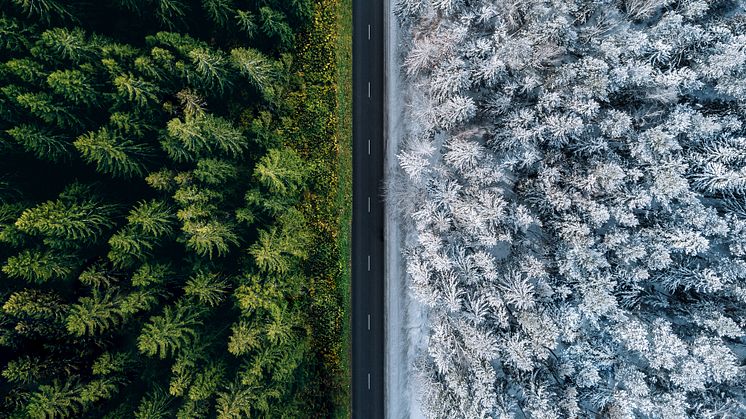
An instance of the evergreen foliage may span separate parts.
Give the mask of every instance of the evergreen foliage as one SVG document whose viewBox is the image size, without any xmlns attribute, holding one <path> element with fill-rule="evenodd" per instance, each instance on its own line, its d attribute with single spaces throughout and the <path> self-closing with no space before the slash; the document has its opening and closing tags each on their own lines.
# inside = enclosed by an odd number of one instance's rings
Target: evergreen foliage
<svg viewBox="0 0 746 419">
<path fill-rule="evenodd" d="M 7 130 L 7 133 L 27 151 L 34 154 L 37 158 L 57 162 L 71 158 L 70 148 L 70 143 L 60 136 L 55 134 L 47 129 L 36 127 L 32 125 L 21 125 Z"/>
<path fill-rule="evenodd" d="M 152 317 L 148 323 L 144 326 L 141 334 L 138 338 L 138 349 L 144 354 L 151 356 L 158 356 L 162 359 L 174 354 L 196 338 L 196 334 L 194 327 L 199 323 L 197 313 L 183 304 L 175 308 L 169 306 L 165 307 L 162 315 Z"/>
<path fill-rule="evenodd" d="M 75 264 L 71 258 L 50 252 L 44 252 L 36 250 L 24 250 L 20 254 L 8 257 L 6 264 L 2 267 L 2 271 L 11 278 L 20 278 L 33 283 L 41 283 L 49 281 L 52 279 L 66 279 L 72 274 Z"/>
<path fill-rule="evenodd" d="M 149 147 L 145 144 L 140 144 L 125 140 L 103 126 L 96 132 L 90 132 L 77 138 L 73 143 L 83 159 L 90 163 L 95 163 L 97 170 L 120 177 L 143 176 L 144 166 L 137 158 L 148 154 Z"/>
<path fill-rule="evenodd" d="M 111 206 L 103 205 L 91 200 L 80 202 L 66 202 L 62 200 L 48 201 L 24 211 L 15 223 L 16 227 L 22 232 L 32 235 L 41 235 L 56 239 L 67 241 L 77 241 L 84 240 L 93 241 L 100 236 L 113 225 Z"/>
<path fill-rule="evenodd" d="M 266 57 L 258 51 L 253 49 L 238 48 L 231 50 L 232 63 L 238 70 L 252 84 L 266 97 L 271 98 L 272 94 L 273 82 L 276 77 L 276 66 Z"/>
<path fill-rule="evenodd" d="M 313 390 L 315 383 L 331 380 L 323 376 L 321 352 L 311 345 L 312 297 L 307 291 L 314 268 L 308 262 L 316 235 L 301 211 L 312 189 L 309 156 L 293 150 L 307 135 L 289 127 L 304 111 L 288 97 L 309 88 L 305 75 L 295 63 L 296 43 L 312 24 L 313 2 L 225 0 L 0 0 L 0 281 L 0 372 L 0 418 L 183 418 L 276 416 L 280 412 L 328 414 L 336 395 Z M 265 285 L 257 275 L 271 272 L 251 252 L 260 245 L 283 257 L 282 268 Z M 253 308 L 246 300 L 250 284 L 258 299 L 272 299 L 269 306 Z"/>
</svg>

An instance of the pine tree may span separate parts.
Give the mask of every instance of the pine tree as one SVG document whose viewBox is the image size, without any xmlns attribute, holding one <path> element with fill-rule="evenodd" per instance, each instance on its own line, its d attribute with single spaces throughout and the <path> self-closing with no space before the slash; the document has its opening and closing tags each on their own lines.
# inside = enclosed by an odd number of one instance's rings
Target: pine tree
<svg viewBox="0 0 746 419">
<path fill-rule="evenodd" d="M 661 8 L 666 7 L 673 2 L 670 0 L 628 0 L 624 2 L 624 8 L 627 14 L 634 20 L 642 20 L 652 15 Z"/>
<path fill-rule="evenodd" d="M 192 296 L 196 298 L 201 304 L 211 307 L 219 305 L 225 299 L 228 289 L 228 284 L 216 274 L 203 272 L 199 272 L 188 280 L 184 289 L 185 295 Z"/>
<path fill-rule="evenodd" d="M 170 410 L 169 406 L 172 400 L 166 393 L 157 388 L 145 396 L 141 401 L 135 414 L 135 419 L 164 419 L 169 417 Z"/>
<path fill-rule="evenodd" d="M 163 24 L 170 29 L 174 29 L 183 25 L 183 21 L 190 9 L 188 5 L 182 0 L 155 0 L 156 8 L 156 15 Z"/>
<path fill-rule="evenodd" d="M 66 279 L 70 276 L 77 265 L 73 257 L 47 252 L 28 250 L 24 250 L 19 254 L 8 258 L 6 264 L 2 267 L 2 271 L 11 278 L 20 278 L 32 283 L 42 283 L 47 282 L 53 279 Z"/>
<path fill-rule="evenodd" d="M 244 76 L 259 90 L 265 98 L 270 99 L 274 97 L 274 84 L 277 78 L 276 74 L 277 70 L 275 64 L 258 51 L 253 49 L 238 48 L 231 50 L 231 62 L 236 69 Z"/>
<path fill-rule="evenodd" d="M 13 75 L 25 83 L 35 86 L 42 86 L 46 75 L 46 72 L 43 66 L 37 61 L 26 58 L 20 58 L 16 59 L 12 59 L 4 63 L 2 67 L 4 70 Z"/>
<path fill-rule="evenodd" d="M 8 361 L 6 366 L 1 375 L 10 383 L 27 385 L 32 383 L 39 382 L 44 377 L 45 369 L 43 359 L 38 357 L 31 357 L 28 356 L 17 359 Z"/>
<path fill-rule="evenodd" d="M 118 177 L 143 176 L 145 168 L 143 159 L 151 154 L 150 146 L 123 139 L 116 131 L 110 130 L 102 126 L 98 131 L 90 132 L 77 138 L 73 144 L 80 153 L 84 160 L 90 163 L 95 163 L 98 171 Z"/>
<path fill-rule="evenodd" d="M 225 160 L 215 159 L 201 159 L 197 162 L 197 166 L 193 172 L 196 179 L 209 185 L 220 185 L 225 183 L 230 180 L 235 179 L 238 175 L 238 170 L 235 164 Z"/>
<path fill-rule="evenodd" d="M 202 7 L 205 11 L 211 20 L 213 22 L 219 27 L 226 27 L 228 22 L 234 11 L 233 6 L 233 0 L 202 0 Z"/>
<path fill-rule="evenodd" d="M 92 366 L 92 374 L 98 376 L 107 376 L 119 374 L 124 372 L 131 366 L 132 360 L 131 354 L 127 352 L 118 352 L 114 353 L 110 352 L 105 352 L 95 360 Z"/>
<path fill-rule="evenodd" d="M 110 237 L 108 242 L 111 249 L 107 255 L 108 259 L 116 266 L 122 268 L 134 266 L 137 262 L 142 262 L 151 255 L 157 244 L 157 240 L 152 237 L 140 232 L 135 228 L 127 226 Z"/>
<path fill-rule="evenodd" d="M 239 419 L 245 417 L 250 417 L 252 413 L 252 406 L 255 392 L 253 388 L 244 386 L 238 383 L 231 383 L 225 392 L 221 392 L 217 400 L 217 417 L 220 419 Z"/>
<path fill-rule="evenodd" d="M 130 74 L 124 74 L 115 78 L 113 83 L 117 90 L 119 96 L 123 101 L 132 103 L 139 107 L 145 109 L 158 102 L 159 89 L 158 86 L 143 79 Z"/>
<path fill-rule="evenodd" d="M 262 30 L 268 37 L 277 39 L 283 49 L 290 49 L 294 42 L 294 33 L 288 24 L 287 24 L 285 15 L 281 12 L 265 6 L 259 9 L 260 14 L 261 28 Z"/>
<path fill-rule="evenodd" d="M 38 158 L 58 162 L 70 159 L 72 150 L 71 143 L 61 135 L 55 134 L 49 130 L 31 125 L 21 125 L 8 130 L 7 133 L 27 151 L 34 154 Z"/>
<path fill-rule="evenodd" d="M 194 91 L 190 89 L 185 89 L 177 92 L 177 97 L 181 105 L 184 114 L 186 118 L 192 118 L 204 116 L 206 112 L 206 103 L 202 97 Z"/>
<path fill-rule="evenodd" d="M 181 406 L 181 407 L 176 413 L 176 419 L 197 419 L 202 418 L 206 416 L 210 413 L 211 404 L 209 401 L 201 400 L 197 400 L 187 399 Z"/>
<path fill-rule="evenodd" d="M 63 61 L 70 61 L 74 63 L 82 63 L 92 59 L 97 56 L 97 52 L 100 46 L 98 40 L 94 38 L 88 39 L 83 29 L 79 28 L 67 29 L 69 28 L 58 27 L 43 32 L 35 47 L 31 50 L 32 54 L 42 61 L 51 61 L 55 63 Z"/>
<path fill-rule="evenodd" d="M 51 292 L 46 292 L 34 289 L 24 289 L 13 293 L 3 305 L 2 309 L 5 314 L 19 318 L 30 318 L 34 319 L 55 321 L 61 319 L 65 314 L 68 308 L 59 296 Z"/>
<path fill-rule="evenodd" d="M 81 104 L 89 106 L 93 106 L 97 104 L 99 94 L 93 88 L 91 82 L 88 77 L 84 72 L 77 70 L 58 70 L 49 74 L 47 78 L 47 83 L 53 92 L 63 97 L 74 104 Z"/>
<path fill-rule="evenodd" d="M 190 388 L 188 395 L 189 399 L 195 401 L 211 399 L 215 394 L 219 387 L 221 387 L 225 376 L 225 366 L 220 363 L 212 362 L 205 368 L 197 373 L 195 377 L 194 382 Z"/>
<path fill-rule="evenodd" d="M 160 298 L 164 294 L 158 290 L 148 289 L 150 290 L 135 290 L 126 294 L 122 295 L 118 302 L 117 311 L 127 320 L 134 316 L 152 309 L 159 303 Z"/>
<path fill-rule="evenodd" d="M 122 381 L 114 377 L 107 377 L 92 380 L 83 385 L 80 390 L 80 400 L 87 410 L 93 405 L 104 400 L 110 400 L 119 392 Z"/>
<path fill-rule="evenodd" d="M 257 314 L 262 315 L 272 312 L 277 311 L 280 304 L 284 296 L 281 290 L 266 283 L 259 277 L 255 275 L 249 275 L 244 281 L 243 285 L 238 286 L 234 292 L 238 305 L 245 317 L 249 317 Z M 248 328 L 256 328 L 251 323 Z"/>
<path fill-rule="evenodd" d="M 190 163 L 196 161 L 199 156 L 187 148 L 177 135 L 182 135 L 186 134 L 182 129 L 182 127 L 172 127 L 169 123 L 171 133 L 163 137 L 160 142 L 161 147 L 171 160 L 177 163 Z M 198 135 L 196 132 L 192 132 L 188 135 Z M 177 132 L 179 134 L 173 134 Z"/>
<path fill-rule="evenodd" d="M 289 344 L 294 335 L 293 330 L 295 320 L 298 313 L 290 313 L 287 308 L 283 307 L 272 315 L 271 319 L 266 326 L 266 338 L 272 345 L 283 346 Z"/>
<path fill-rule="evenodd" d="M 44 92 L 38 93 L 20 93 L 15 98 L 18 104 L 46 123 L 54 125 L 58 128 L 65 130 L 77 127 L 83 124 L 81 119 L 73 113 L 71 108 L 59 103 L 50 95 Z"/>
<path fill-rule="evenodd" d="M 19 52 L 27 50 L 31 42 L 35 37 L 32 31 L 34 26 L 29 27 L 20 21 L 4 15 L 0 17 L 0 49 L 7 51 Z"/>
<path fill-rule="evenodd" d="M 30 17 L 38 18 L 49 23 L 54 20 L 59 19 L 74 19 L 71 9 L 63 2 L 56 0 L 12 0 L 20 9 Z"/>
<path fill-rule="evenodd" d="M 296 29 L 310 22 L 313 2 L 303 0 L 252 2 L 229 0 L 118 0 L 111 2 L 44 0 L 0 0 L 7 8 L 0 17 L 0 229 L 0 275 L 8 285 L 1 291 L 0 338 L 6 360 L 1 369 L 5 382 L 0 391 L 0 411 L 11 417 L 189 418 L 247 416 L 298 417 L 309 411 L 297 407 L 333 396 L 306 392 L 318 373 L 300 362 L 309 351 L 309 323 L 303 311 L 306 281 L 300 263 L 308 257 L 312 235 L 296 206 L 301 205 L 311 170 L 302 157 L 277 155 L 263 163 L 264 175 L 281 183 L 279 190 L 250 176 L 267 149 L 280 149 L 294 129 L 295 110 L 280 105 L 277 99 L 305 83 L 309 73 L 288 74 L 292 54 L 266 55 L 291 49 Z M 278 252 L 288 259 L 288 273 L 249 280 L 260 284 L 252 292 L 235 290 L 254 267 L 238 247 L 249 247 L 257 229 L 235 222 L 244 196 L 251 196 L 246 209 L 264 229 L 275 228 Z M 318 115 L 319 127 L 330 116 Z M 261 45 L 245 42 L 259 36 Z M 249 91 L 237 88 L 248 81 Z"/>
<path fill-rule="evenodd" d="M 221 51 L 217 50 L 213 50 L 206 48 L 198 47 L 191 50 L 188 54 L 199 78 L 199 82 L 204 92 L 216 92 L 221 95 L 232 87 L 231 73 L 229 69 L 226 55 Z"/>
<path fill-rule="evenodd" d="M 209 153 L 218 153 L 233 157 L 237 157 L 241 155 L 248 145 L 248 141 L 242 132 L 225 119 L 208 114 L 199 117 L 189 118 L 184 121 L 177 119 L 170 120 L 167 127 L 167 140 L 177 141 L 183 148 L 187 158 L 180 158 L 178 154 L 171 154 L 178 152 L 178 149 L 171 150 L 166 146 L 166 151 L 177 161 L 189 161 L 198 156 L 205 156 Z"/>
<path fill-rule="evenodd" d="M 133 286 L 145 288 L 152 287 L 158 287 L 164 284 L 173 274 L 173 272 L 170 266 L 166 264 L 159 264 L 145 263 L 138 268 L 133 274 L 131 280 Z"/>
<path fill-rule="evenodd" d="M 176 190 L 173 196 L 174 200 L 184 208 L 188 208 L 191 206 L 197 206 L 207 211 L 200 217 L 208 217 L 216 207 L 215 204 L 219 202 L 223 199 L 223 194 L 214 189 L 208 189 L 191 183 L 191 174 L 183 173 L 184 177 L 180 175 L 176 177 L 176 181 L 185 185 Z M 182 211 L 178 211 L 176 216 L 182 220 L 190 220 L 191 218 L 182 216 Z"/>
<path fill-rule="evenodd" d="M 151 317 L 150 321 L 144 326 L 142 332 L 138 338 L 138 348 L 141 353 L 150 356 L 157 356 L 162 359 L 174 354 L 195 339 L 197 335 L 194 329 L 199 324 L 198 313 L 184 304 L 179 304 L 174 307 L 170 306 L 164 307 L 162 315 Z"/>
<path fill-rule="evenodd" d="M 35 419 L 43 419 L 61 417 L 67 417 L 78 414 L 82 411 L 82 402 L 80 398 L 80 388 L 72 380 L 66 381 L 63 385 L 59 380 L 54 380 L 51 385 L 41 385 L 37 391 L 31 394 L 26 410 L 29 417 Z"/>
<path fill-rule="evenodd" d="M 296 340 L 289 345 L 276 346 L 269 344 L 263 346 L 243 364 L 239 375 L 244 385 L 249 386 L 256 386 L 262 390 L 257 391 L 258 401 L 255 406 L 261 411 L 268 411 L 273 404 L 274 399 L 280 399 L 292 381 L 293 374 L 305 355 L 306 349 L 304 342 Z"/>
<path fill-rule="evenodd" d="M 250 323 L 245 320 L 242 320 L 232 326 L 232 333 L 229 340 L 228 347 L 228 351 L 232 354 L 236 356 L 244 355 L 255 349 L 260 345 L 261 329 Z"/>
<path fill-rule="evenodd" d="M 305 185 L 305 181 L 312 170 L 307 163 L 303 161 L 299 155 L 295 151 L 288 148 L 269 150 L 265 156 L 260 159 L 254 170 L 254 177 L 273 194 L 294 196 L 298 194 Z"/>
<path fill-rule="evenodd" d="M 292 261 L 285 255 L 279 241 L 278 233 L 276 227 L 269 230 L 260 230 L 258 240 L 249 248 L 249 252 L 253 257 L 256 264 L 263 271 L 269 273 L 285 273 L 290 270 Z"/>
<path fill-rule="evenodd" d="M 204 352 L 204 348 L 200 342 L 195 342 L 186 348 L 177 355 L 175 361 L 172 365 L 171 370 L 171 374 L 168 393 L 174 396 L 184 396 L 193 382 L 196 373 L 207 359 Z"/>
<path fill-rule="evenodd" d="M 127 218 L 129 224 L 146 234 L 156 238 L 166 237 L 171 235 L 173 231 L 173 227 L 174 217 L 170 209 L 165 202 L 154 200 L 149 201 L 142 201 L 134 208 L 130 212 Z"/>
<path fill-rule="evenodd" d="M 95 336 L 115 327 L 123 321 L 123 317 L 118 308 L 117 302 L 112 294 L 107 292 L 102 293 L 95 289 L 90 297 L 83 297 L 79 299 L 77 303 L 70 306 L 69 312 L 66 320 L 67 330 L 71 333 L 78 336 Z"/>
<path fill-rule="evenodd" d="M 173 171 L 166 169 L 157 171 L 151 172 L 144 180 L 153 188 L 160 191 L 170 191 L 174 189 L 176 185 L 174 181 L 174 175 Z"/>
<path fill-rule="evenodd" d="M 305 260 L 308 256 L 308 250 L 307 245 L 311 238 L 303 217 L 298 211 L 290 211 L 285 213 L 278 221 L 279 227 L 271 227 L 267 230 L 260 230 L 258 240 L 249 249 L 249 253 L 254 257 L 254 261 L 261 270 L 267 273 L 287 273 L 298 260 Z"/>
<path fill-rule="evenodd" d="M 185 222 L 182 230 L 186 233 L 187 237 L 186 243 L 188 248 L 192 249 L 196 253 L 201 256 L 205 256 L 211 259 L 215 256 L 219 257 L 228 254 L 232 246 L 236 246 L 239 242 L 239 238 L 233 230 L 231 225 L 215 220 L 209 221 L 189 221 Z"/>
<path fill-rule="evenodd" d="M 61 200 L 49 201 L 24 211 L 15 223 L 16 227 L 23 232 L 32 235 L 41 235 L 64 241 L 94 241 L 98 238 L 107 230 L 113 226 L 113 220 L 110 218 L 113 212 L 113 207 L 89 199 L 82 202 L 65 202 Z"/>
<path fill-rule="evenodd" d="M 154 128 L 150 121 L 149 121 L 135 111 L 131 112 L 113 112 L 109 118 L 110 126 L 124 135 L 128 135 L 138 138 L 142 138 L 147 134 L 153 132 Z"/>
<path fill-rule="evenodd" d="M 246 34 L 249 38 L 253 38 L 258 29 L 255 15 L 248 11 L 237 9 L 235 17 L 236 23 L 239 29 Z"/>
<path fill-rule="evenodd" d="M 307 21 L 311 19 L 313 15 L 314 9 L 314 4 L 312 0 L 290 0 L 289 4 L 289 8 L 293 16 L 297 19 L 301 21 Z"/>
</svg>

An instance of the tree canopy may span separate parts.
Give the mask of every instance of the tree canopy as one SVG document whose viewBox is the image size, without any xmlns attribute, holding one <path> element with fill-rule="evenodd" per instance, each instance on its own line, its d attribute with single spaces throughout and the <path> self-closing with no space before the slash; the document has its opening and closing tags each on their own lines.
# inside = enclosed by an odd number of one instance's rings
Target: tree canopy
<svg viewBox="0 0 746 419">
<path fill-rule="evenodd" d="M 0 416 L 14 418 L 298 417 L 299 412 L 322 412 L 332 408 L 332 395 L 316 392 L 315 383 L 328 381 L 319 365 L 322 358 L 312 343 L 310 246 L 318 237 L 301 210 L 312 191 L 311 174 L 315 167 L 297 145 L 307 134 L 291 130 L 302 108 L 288 99 L 309 87 L 296 62 L 316 6 L 313 1 L 183 0 L 114 0 L 108 1 L 0 0 L 0 283 L 0 373 Z M 267 303 L 249 310 L 251 299 Z"/>
<path fill-rule="evenodd" d="M 426 416 L 431 418 L 522 417 L 687 418 L 746 416 L 745 370 L 746 270 L 744 247 L 746 159 L 743 150 L 746 121 L 746 31 L 744 2 L 692 0 L 569 0 L 525 1 L 399 0 L 395 6 L 402 32 L 403 139 L 398 158 L 401 170 L 390 180 L 391 201 L 401 214 L 408 289 L 415 307 L 406 312 L 427 311 L 424 324 L 406 329 L 428 331 L 409 340 L 420 343 L 410 367 L 417 379 L 414 390 Z"/>
</svg>

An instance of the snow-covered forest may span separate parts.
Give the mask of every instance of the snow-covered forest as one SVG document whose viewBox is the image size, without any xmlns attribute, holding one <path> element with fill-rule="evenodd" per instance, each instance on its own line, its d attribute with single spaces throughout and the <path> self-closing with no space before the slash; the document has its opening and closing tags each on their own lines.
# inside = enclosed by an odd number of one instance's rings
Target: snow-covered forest
<svg viewBox="0 0 746 419">
<path fill-rule="evenodd" d="M 429 340 L 415 361 L 415 387 L 425 414 L 432 418 L 689 417 L 746 417 L 746 35 L 746 2 L 739 0 L 397 0 L 396 13 L 404 33 L 402 74 L 406 87 L 405 137 L 398 155 L 404 184 L 389 191 L 390 205 L 401 210 L 400 218 L 407 231 L 405 257 L 408 291 L 428 311 Z"/>
</svg>

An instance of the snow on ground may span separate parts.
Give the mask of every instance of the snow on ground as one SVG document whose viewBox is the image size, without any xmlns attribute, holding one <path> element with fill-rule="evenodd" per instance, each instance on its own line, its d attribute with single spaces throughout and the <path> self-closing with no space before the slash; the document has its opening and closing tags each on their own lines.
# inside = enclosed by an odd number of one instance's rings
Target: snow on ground
<svg viewBox="0 0 746 419">
<path fill-rule="evenodd" d="M 385 393 L 386 417 L 394 419 L 407 418 L 424 418 L 416 401 L 416 387 L 413 379 L 413 364 L 418 353 L 427 347 L 427 323 L 424 308 L 408 295 L 406 283 L 406 273 L 401 252 L 407 237 L 402 225 L 400 211 L 387 199 L 385 228 L 386 260 L 385 286 L 386 294 L 386 325 L 387 329 L 385 363 L 386 387 Z M 385 23 L 388 33 L 385 49 L 386 81 L 386 98 L 387 112 L 385 118 L 386 140 L 386 153 L 385 166 L 386 186 L 389 191 L 396 185 L 401 185 L 400 171 L 396 155 L 400 152 L 400 140 L 405 136 L 404 115 L 405 108 L 402 81 L 400 76 L 401 50 L 400 28 L 389 3 L 387 1 Z"/>
</svg>

